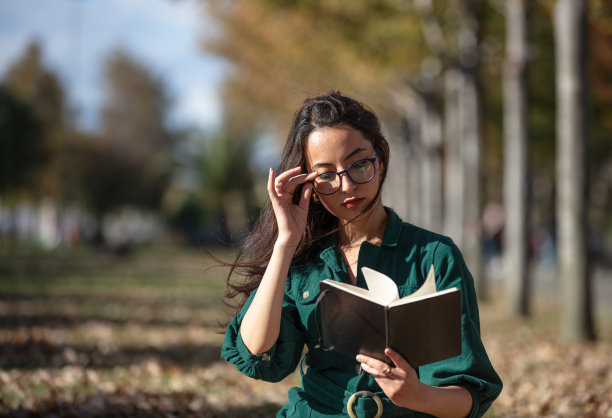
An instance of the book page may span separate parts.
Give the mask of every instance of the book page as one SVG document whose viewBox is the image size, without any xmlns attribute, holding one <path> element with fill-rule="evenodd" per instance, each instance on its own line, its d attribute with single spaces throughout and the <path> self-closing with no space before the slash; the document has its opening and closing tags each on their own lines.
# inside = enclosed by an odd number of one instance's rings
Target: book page
<svg viewBox="0 0 612 418">
<path fill-rule="evenodd" d="M 389 307 L 393 307 L 402 305 L 409 304 L 421 301 L 428 299 L 432 299 L 437 298 L 449 293 L 459 292 L 459 289 L 457 287 L 454 287 L 432 293 L 424 294 L 413 296 L 414 294 L 403 298 L 392 303 L 387 306 Z"/>
<path fill-rule="evenodd" d="M 410 299 L 437 292 L 435 278 L 434 266 L 432 265 L 426 278 L 424 282 L 419 289 L 414 292 L 410 295 L 409 295 L 401 299 Z"/>
<path fill-rule="evenodd" d="M 387 302 L 376 294 L 366 289 L 361 288 L 347 283 L 333 281 L 333 280 L 326 279 L 325 282 L 332 286 L 343 290 L 347 292 L 360 297 L 385 306 L 389 303 Z"/>
<path fill-rule="evenodd" d="M 397 286 L 393 280 L 387 276 L 370 268 L 364 267 L 363 266 L 362 271 L 369 291 L 379 299 L 385 302 L 385 304 L 389 304 L 399 299 L 399 292 Z"/>
</svg>

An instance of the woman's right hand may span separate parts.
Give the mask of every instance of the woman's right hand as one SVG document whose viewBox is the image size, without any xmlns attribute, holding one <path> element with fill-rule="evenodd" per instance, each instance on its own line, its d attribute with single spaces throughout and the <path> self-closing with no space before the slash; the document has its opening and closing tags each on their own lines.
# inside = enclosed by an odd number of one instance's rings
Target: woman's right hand
<svg viewBox="0 0 612 418">
<path fill-rule="evenodd" d="M 278 339 L 280 331 L 284 293 L 288 273 L 295 250 L 304 233 L 313 185 L 308 182 L 316 177 L 316 173 L 301 174 L 301 168 L 297 167 L 286 171 L 275 177 L 274 171 L 270 169 L 267 187 L 278 227 L 278 237 L 268 264 L 259 284 L 258 289 L 244 316 L 240 329 L 242 340 L 250 353 L 255 354 L 261 354 L 270 349 Z M 300 185 L 303 185 L 298 204 L 293 204 L 293 194 Z"/>
<path fill-rule="evenodd" d="M 310 199 L 312 192 L 312 184 L 308 182 L 314 179 L 318 173 L 301 174 L 301 167 L 296 167 L 286 171 L 275 177 L 274 169 L 270 169 L 267 187 L 269 195 L 275 215 L 279 231 L 277 240 L 277 244 L 287 246 L 297 246 L 304 232 L 309 208 Z M 293 194 L 298 186 L 304 183 L 298 205 L 293 203 Z"/>
</svg>

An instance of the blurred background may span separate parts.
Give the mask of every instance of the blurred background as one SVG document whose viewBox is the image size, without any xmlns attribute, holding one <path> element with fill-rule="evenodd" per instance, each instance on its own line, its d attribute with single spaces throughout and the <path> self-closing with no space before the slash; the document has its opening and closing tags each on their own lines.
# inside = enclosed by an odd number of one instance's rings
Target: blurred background
<svg viewBox="0 0 612 418">
<path fill-rule="evenodd" d="M 460 247 L 477 284 L 485 345 L 506 386 L 489 416 L 612 416 L 612 28 L 612 6 L 608 1 L 432 0 L 305 0 L 4 0 L 0 2 L 0 412 L 12 416 L 270 416 L 285 402 L 287 388 L 300 382 L 296 375 L 277 385 L 248 381 L 218 358 L 222 338 L 218 324 L 232 312 L 222 303 L 226 271 L 217 267 L 201 248 L 229 261 L 268 197 L 264 185 L 269 167 L 275 168 L 295 110 L 306 97 L 337 90 L 363 101 L 380 116 L 393 153 L 383 198 L 404 220 L 450 236 Z"/>
</svg>

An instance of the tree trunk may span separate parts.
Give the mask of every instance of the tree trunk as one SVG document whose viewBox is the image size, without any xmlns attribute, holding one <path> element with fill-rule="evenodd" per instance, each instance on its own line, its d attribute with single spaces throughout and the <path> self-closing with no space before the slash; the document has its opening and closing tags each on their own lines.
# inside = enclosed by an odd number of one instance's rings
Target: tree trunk
<svg viewBox="0 0 612 418">
<path fill-rule="evenodd" d="M 427 228 L 435 232 L 441 233 L 442 213 L 442 171 L 441 162 L 442 130 L 440 116 L 438 111 L 433 103 L 433 97 L 424 97 L 421 101 L 421 120 L 420 129 L 423 154 L 422 165 L 423 191 L 422 209 L 423 213 L 423 225 Z"/>
<path fill-rule="evenodd" d="M 444 153 L 444 234 L 450 237 L 461 249 L 463 242 L 463 210 L 464 188 L 461 139 L 460 134 L 459 99 L 461 92 L 462 75 L 457 69 L 450 69 L 445 72 L 444 79 Z"/>
<path fill-rule="evenodd" d="M 589 340 L 595 338 L 593 319 L 586 219 L 587 201 L 587 175 L 586 152 L 588 140 L 587 124 L 586 77 L 585 71 L 586 61 L 586 2 L 578 0 L 557 0 L 554 15 L 557 69 L 556 79 L 557 91 L 557 193 L 559 264 L 558 265 L 562 291 L 562 335 L 567 340 Z"/>
<path fill-rule="evenodd" d="M 406 124 L 402 117 L 397 120 L 390 119 L 386 120 L 384 124 L 389 132 L 388 137 L 392 151 L 391 157 L 389 163 L 391 171 L 388 174 L 383 189 L 383 200 L 384 204 L 394 209 L 400 217 L 410 222 L 414 222 L 410 218 L 411 214 L 409 206 L 412 199 L 410 175 L 411 155 L 409 151 L 409 147 L 406 129 Z M 403 113 L 404 109 L 400 102 L 396 104 L 399 114 Z M 391 93 L 390 97 L 394 97 Z"/>
<path fill-rule="evenodd" d="M 483 273 L 481 243 L 481 170 L 480 157 L 481 147 L 480 124 L 481 119 L 478 92 L 475 71 L 464 71 L 463 76 L 462 91 L 460 103 L 462 144 L 464 184 L 463 247 L 464 256 L 474 279 L 477 292 L 480 298 L 486 298 L 486 281 Z"/>
<path fill-rule="evenodd" d="M 392 165 L 395 175 L 387 179 L 390 184 L 386 187 L 403 192 L 393 195 L 385 194 L 392 201 L 396 201 L 398 196 L 406 196 L 405 207 L 407 218 L 410 222 L 434 231 L 440 232 L 442 199 L 441 192 L 442 185 L 440 155 L 441 151 L 441 133 L 440 118 L 433 103 L 429 102 L 430 97 L 426 93 L 418 91 L 411 87 L 394 91 L 389 94 L 395 101 L 398 113 L 402 115 L 399 137 L 403 139 L 399 144 L 394 144 Z M 404 177 L 405 188 L 398 187 L 395 179 L 399 176 Z M 399 168 L 395 156 L 401 158 Z M 403 175 L 396 170 L 402 170 Z"/>
<path fill-rule="evenodd" d="M 462 78 L 460 100 L 460 131 L 462 146 L 464 179 L 463 249 L 466 260 L 474 279 L 477 293 L 482 298 L 487 298 L 486 279 L 483 273 L 482 262 L 481 233 L 481 216 L 482 212 L 481 191 L 481 150 L 482 146 L 481 135 L 481 119 L 480 98 L 478 82 L 479 54 L 479 26 L 478 13 L 481 7 L 476 1 L 461 0 L 462 15 L 459 33 L 459 60 Z"/>
<path fill-rule="evenodd" d="M 504 236 L 504 258 L 507 275 L 506 280 L 511 312 L 525 317 L 530 315 L 530 296 L 528 264 L 528 206 L 529 199 L 528 174 L 529 170 L 528 165 L 527 100 L 526 70 L 527 63 L 526 22 L 525 2 L 521 0 L 506 0 L 506 63 L 504 73 L 504 202 L 506 217 Z"/>
<path fill-rule="evenodd" d="M 410 223 L 423 226 L 423 216 L 422 205 L 423 191 L 426 186 L 423 182 L 422 173 L 422 155 L 423 153 L 421 145 L 418 118 L 420 116 L 416 107 L 411 106 L 404 118 L 404 137 L 408 155 L 408 186 L 407 195 L 409 199 L 408 206 Z"/>
</svg>

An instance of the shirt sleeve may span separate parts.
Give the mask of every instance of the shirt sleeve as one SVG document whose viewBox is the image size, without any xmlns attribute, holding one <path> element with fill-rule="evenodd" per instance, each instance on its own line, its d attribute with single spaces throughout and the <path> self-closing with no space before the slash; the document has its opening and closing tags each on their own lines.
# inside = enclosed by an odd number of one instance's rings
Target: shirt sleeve
<svg viewBox="0 0 612 418">
<path fill-rule="evenodd" d="M 435 386 L 462 385 L 472 394 L 473 406 L 469 417 L 477 417 L 483 415 L 500 393 L 502 389 L 502 384 L 489 359 L 481 339 L 478 306 L 472 277 L 458 248 L 449 239 L 449 243 L 440 243 L 436 249 L 434 257 L 434 265 L 436 272 L 438 289 L 444 289 L 456 286 L 462 291 L 462 354 L 453 358 L 419 367 L 419 378 L 425 383 Z"/>
<path fill-rule="evenodd" d="M 222 358 L 235 365 L 240 372 L 249 377 L 272 382 L 280 381 L 295 370 L 300 358 L 304 345 L 304 340 L 300 328 L 298 314 L 295 303 L 286 297 L 283 301 L 281 323 L 279 336 L 274 346 L 264 353 L 256 355 L 249 352 L 241 337 L 240 328 L 242 320 L 255 295 L 256 289 L 250 296 L 240 313 L 233 318 L 226 330 L 221 353 Z"/>
</svg>

